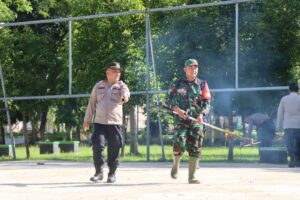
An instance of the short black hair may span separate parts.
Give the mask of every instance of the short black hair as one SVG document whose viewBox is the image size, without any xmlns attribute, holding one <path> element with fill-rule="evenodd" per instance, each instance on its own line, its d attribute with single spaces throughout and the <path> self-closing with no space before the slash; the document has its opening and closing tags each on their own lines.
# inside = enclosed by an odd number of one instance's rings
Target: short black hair
<svg viewBox="0 0 300 200">
<path fill-rule="evenodd" d="M 299 88 L 297 84 L 295 83 L 290 83 L 289 86 L 289 90 L 292 92 L 298 92 Z"/>
<path fill-rule="evenodd" d="M 106 64 L 105 68 L 107 69 L 113 66 L 120 66 L 120 63 L 116 62 L 113 62 Z"/>
</svg>

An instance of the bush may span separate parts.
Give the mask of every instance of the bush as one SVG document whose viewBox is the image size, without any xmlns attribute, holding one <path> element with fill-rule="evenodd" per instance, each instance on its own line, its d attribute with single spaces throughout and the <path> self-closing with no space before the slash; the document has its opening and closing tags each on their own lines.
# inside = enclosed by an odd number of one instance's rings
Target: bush
<svg viewBox="0 0 300 200">
<path fill-rule="evenodd" d="M 45 141 L 51 141 L 49 142 L 58 141 L 66 141 L 68 137 L 68 134 L 65 132 L 55 132 L 51 133 L 47 132 L 44 136 L 45 136 Z"/>
</svg>

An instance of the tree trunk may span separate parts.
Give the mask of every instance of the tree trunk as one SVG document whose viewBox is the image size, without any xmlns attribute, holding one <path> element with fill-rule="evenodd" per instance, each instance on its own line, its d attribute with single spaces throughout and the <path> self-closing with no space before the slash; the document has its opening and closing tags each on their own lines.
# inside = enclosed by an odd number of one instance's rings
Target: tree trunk
<svg viewBox="0 0 300 200">
<path fill-rule="evenodd" d="M 31 135 L 32 133 L 31 143 L 34 144 L 36 143 L 38 137 L 37 134 L 38 130 L 37 132 L 37 122 L 34 120 L 31 121 L 32 129 Z M 27 131 L 28 133 L 28 130 Z"/>
<path fill-rule="evenodd" d="M 29 159 L 30 157 L 29 145 L 29 141 L 27 127 L 26 113 L 24 111 L 22 112 L 23 122 L 23 133 L 25 142 L 26 152 L 26 158 Z"/>
<path fill-rule="evenodd" d="M 76 128 L 76 133 L 78 141 L 81 142 L 80 131 L 80 127 L 81 129 L 80 125 L 77 125 Z"/>
<path fill-rule="evenodd" d="M 60 132 L 60 124 L 57 124 L 56 126 L 56 130 L 53 132 Z"/>
<path fill-rule="evenodd" d="M 43 140 L 44 140 L 45 136 L 44 138 L 44 134 L 46 129 L 47 118 L 48 110 L 48 106 L 47 109 L 45 112 L 42 112 L 41 120 L 40 129 L 39 127 L 40 139 Z"/>
<path fill-rule="evenodd" d="M 40 140 L 39 127 L 38 129 L 39 125 L 39 121 L 41 117 L 39 116 L 42 116 L 38 113 L 31 114 L 31 117 L 29 119 L 29 120 L 31 123 L 32 128 L 31 133 L 32 137 L 30 142 L 32 143 L 30 144 L 35 144 L 36 142 L 36 141 Z M 28 133 L 28 130 L 27 131 Z"/>
<path fill-rule="evenodd" d="M 67 131 L 66 129 L 68 137 L 67 140 L 72 141 L 73 137 L 72 139 L 72 126 L 71 125 L 67 125 L 67 129 L 66 127 Z"/>
<path fill-rule="evenodd" d="M 0 128 L 1 135 L 0 144 L 5 144 L 5 132 L 3 127 L 3 123 L 2 126 Z"/>
<path fill-rule="evenodd" d="M 136 107 L 137 109 L 136 105 L 133 110 L 132 108 L 129 113 L 130 117 L 130 131 L 131 135 L 130 140 L 130 153 L 133 154 L 139 154 L 138 149 L 138 136 L 137 125 L 138 123 L 136 119 Z"/>
</svg>

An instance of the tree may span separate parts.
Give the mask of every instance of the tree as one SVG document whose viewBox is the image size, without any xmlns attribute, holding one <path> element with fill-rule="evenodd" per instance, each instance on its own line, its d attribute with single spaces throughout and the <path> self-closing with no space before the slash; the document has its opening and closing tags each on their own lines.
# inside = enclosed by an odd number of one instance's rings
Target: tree
<svg viewBox="0 0 300 200">
<path fill-rule="evenodd" d="M 235 19 L 234 5 L 227 6 L 200 8 L 159 14 L 155 15 L 151 18 L 154 23 L 153 31 L 155 55 L 158 68 L 158 72 L 160 80 L 165 89 L 174 78 L 182 75 L 182 69 L 184 60 L 190 57 L 197 58 L 200 62 L 200 77 L 207 80 L 211 88 L 235 88 L 234 36 L 234 17 Z M 299 33 L 296 31 L 299 30 L 299 1 L 291 1 L 287 2 L 277 1 L 255 1 L 257 2 L 240 4 L 239 25 L 239 87 L 256 87 L 286 85 L 289 80 L 296 78 L 299 73 Z M 274 97 L 274 92 L 255 92 L 233 93 L 228 92 L 214 94 L 213 108 L 224 114 L 229 114 L 234 109 L 242 109 L 252 104 L 252 109 L 260 105 L 258 109 L 263 109 L 260 111 L 271 113 L 277 105 L 278 98 L 282 95 L 282 92 L 277 92 Z M 201 1 L 189 1 L 189 3 L 198 3 Z M 256 101 L 247 101 L 247 99 L 252 99 Z M 157 19 L 157 25 L 153 19 Z"/>
<path fill-rule="evenodd" d="M 1 36 L 3 40 L 0 50 L 3 54 L 3 62 L 6 88 L 8 92 L 8 96 L 24 96 L 43 95 L 56 94 L 60 93 L 62 84 L 53 84 L 53 83 L 66 80 L 60 75 L 63 68 L 63 64 L 61 57 L 62 51 L 64 44 L 64 39 L 67 32 L 67 27 L 63 24 L 43 24 L 38 25 L 11 27 L 3 28 Z M 58 16 L 58 12 L 64 11 L 68 12 L 68 9 L 58 11 L 58 8 L 66 8 L 64 2 L 60 3 L 52 0 L 48 0 L 41 3 L 34 1 L 22 1 L 23 3 L 27 2 L 31 9 L 20 10 L 19 6 L 7 1 L 6 7 L 16 16 L 13 20 L 18 21 L 22 21 L 35 20 Z M 37 138 L 38 128 L 38 122 L 41 118 L 41 113 L 46 112 L 49 106 L 48 102 L 41 100 L 35 101 L 12 101 L 13 106 L 24 113 L 32 123 L 33 127 L 33 144 Z"/>
<path fill-rule="evenodd" d="M 74 77 L 73 82 L 75 91 L 79 93 L 89 93 L 96 82 L 105 78 L 104 66 L 108 63 L 114 61 L 120 62 L 123 70 L 122 75 L 122 80 L 128 84 L 131 91 L 141 90 L 145 89 L 145 84 L 141 80 L 145 79 L 144 48 L 144 37 L 145 33 L 144 24 L 144 15 L 140 14 L 134 14 L 136 15 L 111 17 L 89 20 L 85 20 L 74 22 L 73 31 L 73 49 Z M 108 13 L 132 10 L 139 10 L 144 9 L 143 5 L 141 1 L 132 1 L 128 2 L 120 1 L 108 1 L 100 3 L 97 1 L 76 1 L 76 7 L 73 8 L 72 15 L 76 16 L 81 15 L 88 15 L 98 13 Z M 130 113 L 128 112 L 137 105 L 142 105 L 144 101 L 144 95 L 132 95 L 129 103 L 124 106 L 124 117 Z M 86 101 L 83 106 L 87 105 Z"/>
<path fill-rule="evenodd" d="M 30 1 L 28 0 L 16 1 L 6 0 L 2 0 L 4 1 L 0 1 L 0 21 L 3 22 L 7 22 L 15 20 L 19 13 L 24 13 L 22 12 L 28 13 L 32 11 L 32 6 Z"/>
<path fill-rule="evenodd" d="M 235 57 L 234 29 L 235 9 L 234 5 L 150 13 L 151 28 L 156 68 L 156 75 L 159 89 L 166 89 L 172 80 L 182 75 L 183 61 L 192 56 L 200 61 L 200 78 L 208 80 L 211 88 L 226 88 L 235 86 Z M 299 1 L 295 0 L 284 2 L 277 0 L 272 1 L 260 0 L 255 2 L 239 4 L 239 87 L 272 86 L 285 85 L 289 82 L 298 78 L 300 73 L 299 54 Z M 145 14 L 134 14 L 133 15 L 106 17 L 95 19 L 72 21 L 73 70 L 72 93 L 90 93 L 93 86 L 98 80 L 105 78 L 104 69 L 105 64 L 112 61 L 119 61 L 123 69 L 123 79 L 132 91 L 146 90 L 145 41 Z M 22 96 L 64 94 L 68 94 L 68 27 L 65 23 L 54 23 L 0 28 L 0 52 L 7 90 L 9 96 Z M 4 22 L 15 22 L 73 16 L 79 16 L 163 7 L 175 6 L 211 2 L 206 0 L 168 0 L 164 1 L 150 0 L 124 1 L 120 0 L 99 1 L 95 0 L 82 1 L 78 0 L 66 0 L 62 1 L 52 0 L 39 1 L 35 0 L 27 0 L 17 1 L 5 0 L 0 2 L 0 20 Z M 78 132 L 80 126 L 87 100 L 77 100 L 73 99 L 58 101 L 9 101 L 11 111 L 21 111 L 31 120 L 36 131 L 42 130 L 42 125 L 38 126 L 41 120 L 45 124 L 47 110 L 57 108 L 57 120 L 67 122 L 70 127 L 76 127 Z M 230 113 L 233 108 L 241 111 L 253 108 L 271 113 L 282 93 L 264 92 L 244 92 L 240 93 L 214 93 L 213 109 L 223 113 Z M 137 105 L 145 105 L 145 95 L 132 95 L 130 102 L 123 107 L 126 115 Z M 153 70 L 151 70 L 151 83 L 154 82 Z M 155 116 L 152 112 L 150 121 L 155 121 Z M 5 124 L 5 117 L 0 116 L 3 122 Z M 151 84 L 152 90 L 157 86 Z M 160 100 L 164 98 L 161 94 Z"/>
</svg>

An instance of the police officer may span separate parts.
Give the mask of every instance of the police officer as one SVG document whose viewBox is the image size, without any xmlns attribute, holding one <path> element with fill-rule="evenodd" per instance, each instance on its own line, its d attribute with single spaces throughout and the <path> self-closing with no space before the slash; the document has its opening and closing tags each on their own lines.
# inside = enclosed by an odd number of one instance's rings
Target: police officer
<svg viewBox="0 0 300 200">
<path fill-rule="evenodd" d="M 198 184 L 201 182 L 195 178 L 195 173 L 198 165 L 204 134 L 202 122 L 203 122 L 203 117 L 208 114 L 210 106 L 211 95 L 206 81 L 197 78 L 198 72 L 198 62 L 194 59 L 189 59 L 185 61 L 184 70 L 186 78 L 175 80 L 170 87 L 166 97 L 165 103 L 174 111 L 178 113 L 174 120 L 175 126 L 175 134 L 173 148 L 173 166 L 171 170 L 171 176 L 173 179 L 177 179 L 180 161 L 184 152 L 188 150 L 189 156 L 189 171 L 188 182 L 192 184 Z M 196 123 L 186 119 L 187 114 L 197 119 Z"/>
<path fill-rule="evenodd" d="M 127 85 L 120 81 L 121 70 L 119 62 L 113 62 L 106 65 L 106 80 L 102 80 L 95 84 L 92 90 L 84 119 L 83 128 L 85 131 L 89 129 L 89 123 L 94 122 L 94 132 L 91 139 L 92 140 L 93 158 L 95 170 L 95 175 L 89 179 L 96 182 L 96 181 L 103 180 L 103 167 L 105 162 L 104 153 L 105 146 L 107 140 L 107 151 L 108 155 L 107 162 L 109 170 L 107 181 L 108 183 L 112 183 L 116 181 L 115 174 L 117 168 L 119 164 L 118 158 L 120 149 L 122 146 L 122 117 L 123 113 L 122 108 L 123 103 L 128 102 L 130 95 Z"/>
</svg>

